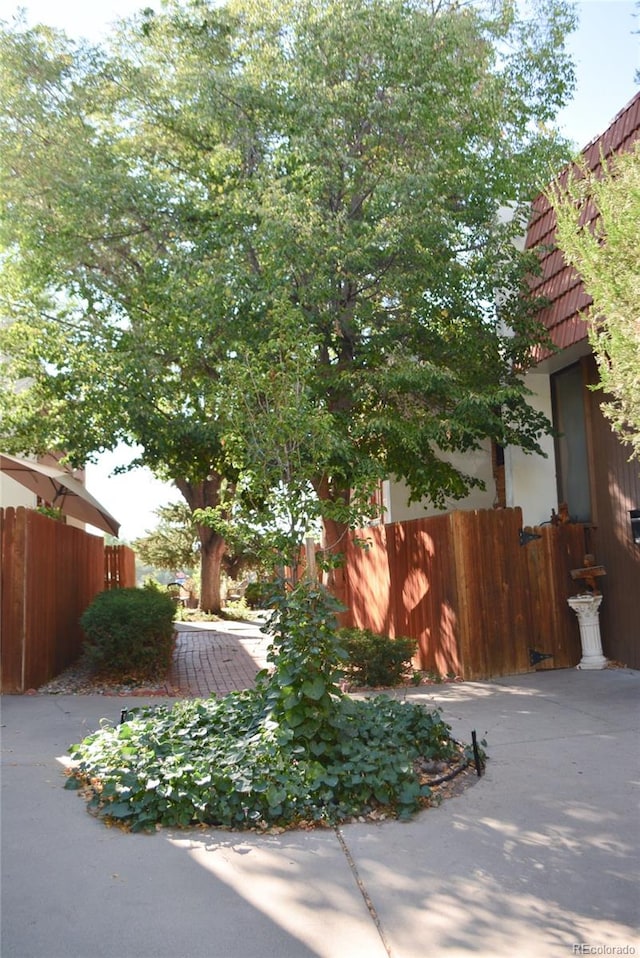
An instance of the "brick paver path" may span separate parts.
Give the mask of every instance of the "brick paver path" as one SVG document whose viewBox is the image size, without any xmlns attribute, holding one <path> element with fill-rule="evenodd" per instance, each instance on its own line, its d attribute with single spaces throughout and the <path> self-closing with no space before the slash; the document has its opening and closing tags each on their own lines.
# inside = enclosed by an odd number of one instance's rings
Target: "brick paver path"
<svg viewBox="0 0 640 958">
<path fill-rule="evenodd" d="M 256 673 L 267 665 L 266 654 L 271 638 L 261 633 L 258 626 L 234 622 L 217 622 L 213 623 L 177 623 L 177 639 L 169 682 L 181 695 L 198 697 L 221 696 L 233 691 L 254 687 Z"/>
</svg>

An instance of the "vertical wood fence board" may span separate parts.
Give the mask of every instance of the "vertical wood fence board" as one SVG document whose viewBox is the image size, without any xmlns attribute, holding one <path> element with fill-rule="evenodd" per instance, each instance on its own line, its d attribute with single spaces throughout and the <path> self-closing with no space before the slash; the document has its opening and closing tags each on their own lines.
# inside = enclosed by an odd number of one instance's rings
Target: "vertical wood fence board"
<svg viewBox="0 0 640 958">
<path fill-rule="evenodd" d="M 479 622 L 480 628 L 474 640 L 482 646 L 485 675 L 494 673 L 501 654 L 505 669 L 512 670 L 511 657 L 509 653 L 509 642 L 504 630 L 504 609 L 501 555 L 507 544 L 504 540 L 500 512 L 490 514 L 483 510 L 467 514 L 469 534 L 474 546 L 473 587 L 473 599 L 475 606 L 479 611 Z"/>
<path fill-rule="evenodd" d="M 390 573 L 395 582 L 394 614 L 396 621 L 396 635 L 406 635 L 417 639 L 418 645 L 416 665 L 423 670 L 436 671 L 440 674 L 458 673 L 461 665 L 456 632 L 456 618 L 452 604 L 450 529 L 447 515 L 393 525 L 394 557 Z"/>
<path fill-rule="evenodd" d="M 537 573 L 535 577 L 530 576 L 531 591 L 536 597 L 536 618 L 542 631 L 539 636 L 536 650 L 553 655 L 554 651 L 553 645 L 557 619 L 557 592 L 556 583 L 558 571 L 556 567 L 555 531 L 553 527 L 546 527 L 540 532 L 541 538 L 540 543 L 533 542 L 526 548 L 530 563 L 539 555 Z M 546 660 L 544 667 L 553 667 L 553 660 Z"/>
<path fill-rule="evenodd" d="M 481 527 L 482 512 L 464 512 L 463 514 L 467 561 L 470 567 L 467 577 L 468 588 L 463 600 L 470 604 L 468 619 L 473 623 L 473 631 L 470 637 L 470 644 L 474 654 L 472 677 L 481 677 L 491 673 L 491 651 L 488 640 L 489 624 L 487 620 L 489 601 L 488 593 L 494 586 L 494 582 L 492 570 L 483 566 L 481 538 L 483 534 Z M 464 673 L 466 678 L 468 671 L 466 667 Z"/>
<path fill-rule="evenodd" d="M 393 637 L 410 636 L 420 640 L 420 628 L 415 626 L 419 619 L 417 608 L 419 602 L 423 601 L 428 592 L 427 563 L 424 550 L 423 531 L 420 520 L 414 520 L 403 523 L 396 523 L 387 527 L 387 535 L 389 551 L 389 573 L 392 591 L 391 604 L 394 626 Z"/>
<path fill-rule="evenodd" d="M 48 679 L 54 671 L 52 650 L 55 642 L 55 598 L 56 558 L 51 529 L 60 533 L 54 526 L 63 526 L 29 509 L 26 514 L 27 563 L 26 568 L 26 636 L 25 646 L 24 691 L 38 686 Z"/>
<path fill-rule="evenodd" d="M 370 629 L 379 634 L 392 634 L 393 625 L 390 606 L 392 590 L 390 581 L 386 526 L 380 525 L 356 532 L 356 538 L 365 543 L 366 547 L 350 541 L 346 550 L 345 580 L 347 587 L 347 600 L 349 607 L 347 622 L 351 627 Z"/>
<path fill-rule="evenodd" d="M 93 536 L 89 538 L 81 534 L 81 530 L 69 528 L 69 540 L 64 551 L 64 566 L 61 561 L 62 572 L 56 585 L 59 595 L 64 597 L 64 604 L 68 610 L 66 623 L 58 621 L 58 633 L 56 671 L 60 671 L 80 654 L 82 647 L 82 637 L 79 620 L 87 601 L 87 573 L 90 569 L 93 544 L 92 540 L 96 540 L 102 548 L 102 541 Z M 97 589 L 103 586 L 101 577 Z"/>
<path fill-rule="evenodd" d="M 86 557 L 85 550 L 81 545 L 81 539 L 74 534 L 80 530 L 65 526 L 63 535 L 58 536 L 53 546 L 55 551 L 57 567 L 59 571 L 53 583 L 55 594 L 52 598 L 52 608 L 54 619 L 52 631 L 55 638 L 56 660 L 54 671 L 60 671 L 80 653 L 78 614 L 78 601 L 82 591 L 82 569 Z"/>
<path fill-rule="evenodd" d="M 465 678 L 476 678 L 486 673 L 486 658 L 484 645 L 482 639 L 484 632 L 482 620 L 482 607 L 478 608 L 477 593 L 477 580 L 478 552 L 474 534 L 474 524 L 469 519 L 470 513 L 457 511 L 450 515 L 457 579 L 457 603 L 460 626 L 460 636 L 461 676 Z"/>
<path fill-rule="evenodd" d="M 25 510 L 0 510 L 2 517 L 2 549 L 0 558 L 2 562 L 1 578 L 2 590 L 2 640 L 1 644 L 2 682 L 2 692 L 23 692 L 23 674 L 25 631 L 25 571 L 26 557 Z"/>
<path fill-rule="evenodd" d="M 433 567 L 433 557 L 439 549 L 436 527 L 426 528 L 422 520 L 417 520 L 415 528 L 410 529 L 408 538 L 405 542 L 401 536 L 403 529 L 401 524 L 396 524 L 395 533 L 396 549 L 402 547 L 404 558 L 403 582 L 397 596 L 400 601 L 398 612 L 403 618 L 402 627 L 398 630 L 400 634 L 416 638 L 418 643 L 418 650 L 416 661 L 424 669 L 435 669 L 436 624 L 438 620 L 436 609 L 439 601 L 437 580 Z"/>
<path fill-rule="evenodd" d="M 520 570 L 527 565 L 519 541 L 519 530 L 521 526 L 521 512 L 517 510 L 498 510 L 496 517 L 496 529 L 486 528 L 486 544 L 485 563 L 494 586 L 494 594 L 498 612 L 494 625 L 491 620 L 491 609 L 488 616 L 489 639 L 489 671 L 494 675 L 501 668 L 515 674 L 529 669 L 527 648 L 527 632 L 522 630 L 526 623 L 523 606 L 528 604 L 526 590 L 521 587 Z"/>
<path fill-rule="evenodd" d="M 532 617 L 532 627 L 530 647 L 533 651 L 545 654 L 552 654 L 551 641 L 555 629 L 554 618 L 553 577 L 556 571 L 550 564 L 553 555 L 551 541 L 553 533 L 551 527 L 544 527 L 540 529 L 528 529 L 524 531 L 540 535 L 542 539 L 531 541 L 525 546 L 528 563 Z M 553 661 L 549 658 L 538 667 L 553 668 Z"/>
<path fill-rule="evenodd" d="M 410 571 L 411 558 L 409 554 L 410 548 L 419 541 L 419 519 L 411 522 L 390 524 L 386 526 L 390 588 L 390 608 L 392 628 L 388 633 L 392 638 L 410 636 L 409 617 L 411 606 L 414 600 L 414 592 L 418 595 L 417 583 L 411 581 L 412 577 Z M 420 638 L 414 631 L 411 638 Z M 417 570 L 418 575 L 423 576 L 422 570 Z M 424 583 L 419 593 L 424 592 Z"/>
<path fill-rule="evenodd" d="M 434 635 L 433 658 L 435 671 L 441 675 L 462 676 L 463 664 L 461 645 L 461 628 L 460 624 L 458 571 L 456 566 L 451 524 L 448 516 L 443 516 L 440 534 L 440 546 L 432 561 L 432 570 L 437 583 L 438 605 L 434 609 L 434 613 L 437 630 Z"/>
<path fill-rule="evenodd" d="M 526 559 L 519 541 L 519 531 L 521 527 L 521 513 L 519 509 L 482 513 L 479 518 L 481 557 L 484 573 L 479 582 L 484 603 L 483 623 L 485 628 L 486 660 L 487 673 L 493 675 L 506 671 L 512 674 L 529 670 L 527 646 L 528 640 L 528 590 L 526 580 Z"/>
<path fill-rule="evenodd" d="M 43 517 L 30 510 L 27 514 L 27 550 L 26 611 L 25 676 L 26 689 L 38 686 L 47 676 L 47 662 L 51 643 L 55 637 L 50 635 L 51 627 L 50 620 L 53 614 L 51 581 L 55 574 L 55 557 L 52 553 L 46 533 L 53 521 L 44 524 L 44 535 L 37 536 L 36 520 Z"/>
<path fill-rule="evenodd" d="M 522 510 L 517 509 L 517 522 L 511 525 L 509 533 L 509 540 L 512 544 L 514 559 L 512 571 L 512 580 L 510 596 L 513 602 L 514 613 L 513 622 L 513 636 L 515 645 L 516 669 L 518 673 L 529 671 L 531 667 L 529 653 L 532 624 L 532 608 L 528 558 L 526 551 L 527 545 L 520 545 L 520 533 L 522 529 Z M 507 567 L 505 574 L 510 573 Z"/>
<path fill-rule="evenodd" d="M 516 665 L 516 672 L 521 673 L 531 670 L 530 654 L 532 631 L 535 625 L 533 607 L 528 555 L 528 545 L 521 545 L 519 535 L 522 528 L 522 515 L 521 510 L 517 508 L 517 522 L 512 525 L 509 534 L 509 538 L 513 545 L 517 558 L 512 567 L 512 581 L 510 595 L 513 601 L 514 614 L 513 619 L 513 632 L 515 645 Z"/>
<path fill-rule="evenodd" d="M 130 548 L 126 546 L 121 546 L 123 560 L 122 581 L 126 587 L 135 587 L 136 583 L 135 552 Z"/>
<path fill-rule="evenodd" d="M 450 549 L 455 570 L 455 596 L 456 616 L 458 624 L 458 642 L 460 663 L 459 674 L 463 678 L 472 666 L 472 649 L 473 619 L 470 605 L 466 599 L 470 586 L 467 580 L 471 572 L 471 563 L 467 561 L 464 531 L 464 512 L 456 511 L 448 515 L 450 530 Z"/>
<path fill-rule="evenodd" d="M 553 527 L 545 527 L 538 529 L 524 531 L 540 535 L 540 539 L 529 542 L 525 547 L 528 565 L 530 600 L 532 612 L 530 643 L 531 650 L 546 655 L 554 655 L 552 645 L 555 632 L 556 599 L 553 581 L 556 572 L 553 560 L 554 553 L 552 545 Z M 555 668 L 555 658 L 539 662 L 538 668 Z"/>
<path fill-rule="evenodd" d="M 482 674 L 486 675 L 495 674 L 499 640 L 504 639 L 503 624 L 501 619 L 502 609 L 502 585 L 499 565 L 497 560 L 498 550 L 490 547 L 496 543 L 499 535 L 499 513 L 491 514 L 491 531 L 485 510 L 474 513 L 465 512 L 466 530 L 471 547 L 472 572 L 469 578 L 472 584 L 469 596 L 477 618 L 477 628 L 472 642 L 481 649 Z M 507 650 L 503 647 L 504 668 L 510 670 L 511 666 Z"/>
</svg>

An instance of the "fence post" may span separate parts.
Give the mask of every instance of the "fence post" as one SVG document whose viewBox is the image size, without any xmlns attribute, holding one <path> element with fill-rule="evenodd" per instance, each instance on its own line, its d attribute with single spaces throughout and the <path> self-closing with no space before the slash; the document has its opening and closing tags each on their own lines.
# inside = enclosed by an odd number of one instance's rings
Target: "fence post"
<svg viewBox="0 0 640 958">
<path fill-rule="evenodd" d="M 307 577 L 312 583 L 317 584 L 317 571 L 315 545 L 314 539 L 310 537 L 306 537 L 305 540 L 306 563 Z"/>
</svg>

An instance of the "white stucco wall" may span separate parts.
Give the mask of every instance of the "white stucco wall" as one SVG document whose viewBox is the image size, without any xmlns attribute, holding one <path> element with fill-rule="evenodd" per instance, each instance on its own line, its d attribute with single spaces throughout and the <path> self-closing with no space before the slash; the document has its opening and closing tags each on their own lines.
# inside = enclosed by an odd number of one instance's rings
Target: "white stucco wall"
<svg viewBox="0 0 640 958">
<path fill-rule="evenodd" d="M 22 506 L 29 508 L 35 508 L 37 504 L 37 499 L 35 495 L 9 477 L 0 472 L 0 508 L 16 508 Z"/>
<path fill-rule="evenodd" d="M 558 510 L 554 443 L 552 436 L 544 436 L 540 443 L 548 458 L 537 455 L 527 455 L 520 448 L 510 447 L 505 450 L 505 470 L 506 506 L 521 506 L 523 513 L 523 522 L 525 526 L 536 525 L 550 520 L 552 509 Z M 550 421 L 552 414 L 550 384 L 549 376 L 543 373 L 531 372 L 526 377 L 526 384 L 533 394 L 527 398 L 529 403 L 535 409 L 544 412 Z"/>
<path fill-rule="evenodd" d="M 546 456 L 528 455 L 516 447 L 505 448 L 505 471 L 506 505 L 510 507 L 521 506 L 524 526 L 535 525 L 549 521 L 553 510 L 558 511 L 554 444 L 552 436 L 545 436 L 539 442 Z M 480 477 L 486 484 L 486 490 L 474 490 L 462 500 L 448 500 L 444 509 L 436 509 L 433 505 L 422 502 L 407 504 L 408 491 L 404 482 L 388 481 L 383 484 L 383 498 L 385 509 L 384 522 L 397 522 L 426 517 L 456 510 L 487 509 L 494 507 L 496 494 L 492 468 L 490 443 L 486 442 L 478 452 L 451 456 L 450 460 L 462 471 Z M 527 375 L 526 384 L 531 391 L 528 401 L 532 407 L 544 413 L 551 422 L 552 416 L 550 381 L 548 373 L 532 372 Z"/>
<path fill-rule="evenodd" d="M 389 481 L 384 484 L 383 499 L 385 506 L 385 522 L 397 522 L 437 515 L 458 509 L 464 510 L 492 508 L 495 500 L 495 483 L 492 471 L 490 443 L 483 443 L 482 449 L 472 453 L 452 454 L 444 457 L 463 473 L 481 478 L 486 484 L 486 490 L 475 489 L 464 499 L 448 499 L 444 509 L 437 509 L 431 503 L 419 502 L 407 504 L 409 494 L 406 484 L 398 481 Z"/>
</svg>

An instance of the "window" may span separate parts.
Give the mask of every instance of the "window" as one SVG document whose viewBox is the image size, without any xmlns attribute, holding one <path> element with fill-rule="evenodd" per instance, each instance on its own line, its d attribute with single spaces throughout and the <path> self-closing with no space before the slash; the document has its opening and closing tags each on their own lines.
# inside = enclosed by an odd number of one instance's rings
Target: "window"
<svg viewBox="0 0 640 958">
<path fill-rule="evenodd" d="M 557 433 L 555 441 L 557 473 L 558 503 L 566 502 L 572 521 L 590 522 L 592 518 L 585 406 L 583 369 L 579 363 L 552 375 L 551 381 L 554 425 Z"/>
</svg>

